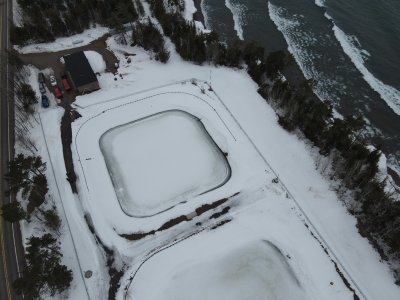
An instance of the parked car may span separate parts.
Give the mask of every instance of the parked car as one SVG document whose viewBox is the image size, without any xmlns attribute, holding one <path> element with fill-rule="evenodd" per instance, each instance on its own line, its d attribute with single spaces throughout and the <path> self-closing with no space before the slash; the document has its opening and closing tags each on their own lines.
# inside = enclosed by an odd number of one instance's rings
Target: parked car
<svg viewBox="0 0 400 300">
<path fill-rule="evenodd" d="M 46 88 L 44 83 L 39 83 L 39 90 L 41 94 L 45 94 L 46 92 Z"/>
<path fill-rule="evenodd" d="M 62 77 L 62 80 L 61 80 L 65 91 L 70 91 L 71 89 L 71 87 L 67 78 L 66 77 Z"/>
<path fill-rule="evenodd" d="M 46 108 L 49 107 L 49 100 L 47 96 L 46 95 L 42 95 L 41 97 L 41 101 L 42 107 Z"/>
<path fill-rule="evenodd" d="M 44 85 L 45 81 L 45 77 L 44 74 L 40 72 L 39 74 L 38 72 L 38 79 L 39 83 L 43 83 Z"/>
<path fill-rule="evenodd" d="M 61 89 L 57 86 L 55 86 L 54 89 L 54 93 L 55 97 L 60 99 L 61 97 L 62 99 L 62 93 Z"/>
<path fill-rule="evenodd" d="M 57 81 L 54 75 L 50 75 L 50 82 L 52 86 L 57 86 Z"/>
</svg>

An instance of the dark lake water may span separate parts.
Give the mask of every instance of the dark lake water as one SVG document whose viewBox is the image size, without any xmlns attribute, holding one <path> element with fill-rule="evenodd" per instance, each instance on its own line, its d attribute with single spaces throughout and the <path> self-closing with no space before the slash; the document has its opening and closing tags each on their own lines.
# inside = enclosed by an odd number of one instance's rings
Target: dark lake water
<svg viewBox="0 0 400 300">
<path fill-rule="evenodd" d="M 383 144 L 391 165 L 400 171 L 400 0 L 235 0 L 203 0 L 202 7 L 207 26 L 217 31 L 226 42 L 230 43 L 238 38 L 247 41 L 256 40 L 269 51 L 288 49 L 294 56 L 305 77 L 314 79 L 316 83 L 314 92 L 322 99 L 330 101 L 340 115 L 354 114 L 363 116 L 368 125 L 364 134 L 373 142 Z"/>
</svg>

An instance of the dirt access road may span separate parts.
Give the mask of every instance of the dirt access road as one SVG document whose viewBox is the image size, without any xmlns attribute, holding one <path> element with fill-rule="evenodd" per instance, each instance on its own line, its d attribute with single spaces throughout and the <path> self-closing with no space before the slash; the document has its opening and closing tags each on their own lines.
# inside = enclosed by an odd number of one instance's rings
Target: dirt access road
<svg viewBox="0 0 400 300">
<path fill-rule="evenodd" d="M 52 69 L 59 83 L 61 82 L 61 78 L 60 74 L 65 73 L 65 68 L 63 63 L 61 63 L 60 58 L 64 56 L 75 52 L 82 51 L 95 51 L 101 54 L 106 64 L 107 71 L 111 72 L 115 74 L 117 70 L 114 64 L 118 62 L 118 60 L 114 54 L 107 49 L 106 39 L 111 35 L 107 34 L 87 45 L 65 50 L 60 51 L 56 52 L 46 52 L 27 54 L 19 54 L 20 58 L 24 64 L 30 64 L 35 66 L 40 70 L 48 68 Z M 63 106 L 72 103 L 77 95 L 76 93 L 71 92 L 69 93 L 65 93 L 63 99 L 60 104 Z M 47 83 L 50 91 L 52 91 L 51 86 Z"/>
<path fill-rule="evenodd" d="M 63 56 L 80 51 L 95 51 L 100 54 L 101 54 L 106 64 L 106 71 L 115 74 L 117 73 L 117 69 L 114 65 L 119 62 L 114 53 L 107 49 L 106 39 L 111 36 L 107 34 L 91 42 L 90 44 L 65 50 L 54 52 L 46 52 L 27 54 L 18 54 L 23 63 L 32 65 L 36 67 L 40 70 L 51 68 L 60 86 L 61 80 L 61 74 L 65 72 L 65 66 L 60 60 Z M 79 94 L 75 91 L 72 91 L 63 93 L 63 97 L 59 104 L 61 106 L 66 110 L 62 119 L 60 128 L 63 147 L 63 152 L 65 164 L 67 172 L 66 177 L 70 182 L 73 192 L 77 193 L 75 182 L 76 178 L 74 169 L 71 149 L 72 135 L 71 124 L 77 116 L 76 116 L 71 108 L 71 103 L 75 101 L 75 97 Z M 52 87 L 47 79 L 47 86 L 50 92 L 52 92 Z"/>
</svg>

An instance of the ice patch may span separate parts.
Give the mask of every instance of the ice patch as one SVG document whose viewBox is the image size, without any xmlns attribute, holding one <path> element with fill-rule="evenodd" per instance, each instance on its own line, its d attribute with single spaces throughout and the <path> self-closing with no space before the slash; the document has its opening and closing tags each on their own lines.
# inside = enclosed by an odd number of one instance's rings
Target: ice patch
<svg viewBox="0 0 400 300">
<path fill-rule="evenodd" d="M 194 1 L 192 0 L 186 0 L 184 1 L 185 5 L 185 9 L 183 13 L 183 16 L 186 20 L 191 21 L 193 20 L 193 14 L 196 13 L 197 10 L 194 4 Z"/>
<path fill-rule="evenodd" d="M 351 60 L 355 66 L 361 73 L 366 82 L 370 85 L 372 89 L 376 91 L 380 96 L 389 106 L 396 114 L 400 115 L 400 91 L 391 86 L 384 83 L 375 77 L 366 67 L 364 63 L 366 58 L 369 57 L 369 53 L 361 48 L 360 44 L 356 38 L 348 35 L 343 31 L 334 23 L 333 29 L 335 36 L 341 45 L 342 49 Z M 327 14 L 325 14 L 328 18 L 332 20 L 332 18 Z"/>
<path fill-rule="evenodd" d="M 74 48 L 78 46 L 82 46 L 87 45 L 93 41 L 101 37 L 110 31 L 108 28 L 99 26 L 86 30 L 80 34 L 77 34 L 69 37 L 65 37 L 57 38 L 54 42 L 48 43 L 33 44 L 22 47 L 15 45 L 14 48 L 19 52 L 25 54 L 32 53 L 51 52 L 55 52 Z"/>
<path fill-rule="evenodd" d="M 243 33 L 243 26 L 246 25 L 244 19 L 245 12 L 246 8 L 243 4 L 237 3 L 235 3 L 231 0 L 225 0 L 225 5 L 232 13 L 234 21 L 234 28 L 237 33 L 237 35 L 240 40 L 244 40 Z"/>
<path fill-rule="evenodd" d="M 315 4 L 320 7 L 325 7 L 325 0 L 315 0 Z"/>
</svg>

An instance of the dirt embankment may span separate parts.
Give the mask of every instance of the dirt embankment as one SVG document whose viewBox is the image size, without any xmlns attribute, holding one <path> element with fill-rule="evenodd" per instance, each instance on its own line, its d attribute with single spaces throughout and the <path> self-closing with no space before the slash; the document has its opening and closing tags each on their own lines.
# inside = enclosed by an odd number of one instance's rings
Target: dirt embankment
<svg viewBox="0 0 400 300">
<path fill-rule="evenodd" d="M 71 110 L 71 106 L 69 104 L 64 106 L 65 110 L 63 117 L 62 117 L 60 129 L 61 129 L 61 135 L 63 148 L 63 152 L 64 160 L 66 168 L 66 176 L 71 186 L 72 191 L 77 194 L 76 180 L 76 176 L 73 162 L 71 146 L 72 140 L 72 132 L 71 123 L 76 119 L 80 117 L 79 113 L 75 111 Z"/>
<path fill-rule="evenodd" d="M 240 193 L 238 192 L 228 197 L 218 200 L 210 204 L 205 204 L 195 209 L 195 215 L 190 214 L 191 218 L 186 215 L 182 215 L 168 221 L 161 226 L 157 229 L 146 232 L 139 232 L 128 234 L 118 234 L 122 237 L 128 240 L 132 241 L 139 240 L 145 237 L 170 228 L 179 224 L 185 221 L 190 221 L 193 217 L 197 217 L 207 212 L 217 208 L 224 204 L 230 199 L 238 195 Z M 229 212 L 230 208 L 228 205 L 221 210 L 211 215 L 210 219 L 216 219 Z"/>
</svg>

